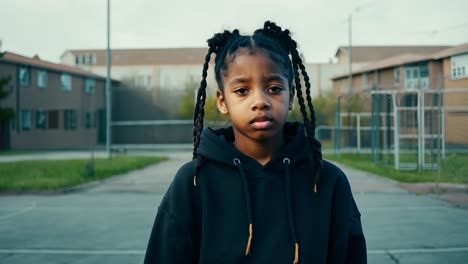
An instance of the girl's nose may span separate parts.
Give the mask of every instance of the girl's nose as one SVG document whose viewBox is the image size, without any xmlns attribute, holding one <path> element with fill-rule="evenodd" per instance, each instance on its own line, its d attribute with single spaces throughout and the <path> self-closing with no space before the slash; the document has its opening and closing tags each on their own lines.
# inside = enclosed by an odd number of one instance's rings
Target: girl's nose
<svg viewBox="0 0 468 264">
<path fill-rule="evenodd" d="M 253 96 L 252 110 L 266 110 L 270 109 L 270 102 L 268 96 L 265 92 L 261 91 L 262 92 L 256 92 Z"/>
</svg>

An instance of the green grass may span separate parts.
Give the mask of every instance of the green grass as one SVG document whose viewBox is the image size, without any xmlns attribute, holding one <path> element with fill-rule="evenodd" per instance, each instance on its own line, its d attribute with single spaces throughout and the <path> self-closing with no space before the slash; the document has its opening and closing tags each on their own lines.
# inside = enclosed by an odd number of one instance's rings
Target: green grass
<svg viewBox="0 0 468 264">
<path fill-rule="evenodd" d="M 411 183 L 418 182 L 435 182 L 438 174 L 437 170 L 427 170 L 420 172 L 416 170 L 395 170 L 393 164 L 393 156 L 390 156 L 390 165 L 380 163 L 378 164 L 372 163 L 370 154 L 354 154 L 344 153 L 339 155 L 331 154 L 324 154 L 324 158 L 358 169 L 376 174 L 402 182 L 407 182 Z M 468 155 L 464 154 L 453 154 L 447 156 L 442 163 L 442 172 L 440 182 L 457 183 L 468 183 Z"/>
<path fill-rule="evenodd" d="M 119 156 L 111 159 L 99 158 L 95 159 L 94 168 L 94 175 L 91 176 L 87 175 L 87 165 L 90 161 L 89 159 L 73 160 L 36 160 L 9 162 L 0 162 L 0 192 L 11 191 L 28 191 L 55 190 L 69 187 L 92 181 L 98 180 L 110 177 L 114 175 L 123 173 L 159 162 L 165 159 L 161 157 L 147 157 L 125 156 Z"/>
<path fill-rule="evenodd" d="M 36 151 L 18 150 L 0 150 L 0 156 L 5 156 L 22 155 L 35 154 L 40 153 Z"/>
</svg>

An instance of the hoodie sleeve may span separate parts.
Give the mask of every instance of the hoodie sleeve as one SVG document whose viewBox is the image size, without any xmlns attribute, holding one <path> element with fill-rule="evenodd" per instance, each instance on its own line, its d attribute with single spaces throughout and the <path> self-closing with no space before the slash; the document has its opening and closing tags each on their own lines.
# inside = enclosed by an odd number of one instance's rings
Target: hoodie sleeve
<svg viewBox="0 0 468 264">
<path fill-rule="evenodd" d="M 164 197 L 159 207 L 150 236 L 144 260 L 144 264 L 161 264 L 196 263 L 195 249 L 193 235 L 192 207 L 193 183 L 193 167 L 189 162 L 179 170 Z"/>
<path fill-rule="evenodd" d="M 328 263 L 349 263 L 358 264 L 367 263 L 367 255 L 365 239 L 361 224 L 360 216 L 361 216 L 353 197 L 349 183 L 343 172 L 341 172 L 337 180 L 335 187 L 333 201 L 333 208 L 332 217 L 330 225 L 330 238 Z"/>
</svg>

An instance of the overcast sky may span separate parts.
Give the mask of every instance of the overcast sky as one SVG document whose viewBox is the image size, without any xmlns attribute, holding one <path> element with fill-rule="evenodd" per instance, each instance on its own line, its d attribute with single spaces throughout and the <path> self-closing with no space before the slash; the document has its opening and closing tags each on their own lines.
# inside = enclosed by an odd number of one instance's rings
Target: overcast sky
<svg viewBox="0 0 468 264">
<path fill-rule="evenodd" d="M 268 19 L 276 22 L 280 25 L 291 30 L 308 62 L 325 62 L 333 56 L 338 46 L 348 44 L 348 15 L 353 14 L 352 33 L 353 45 L 455 45 L 468 42 L 468 0 L 394 0 L 390 1 L 344 0 L 285 0 L 277 1 L 233 0 L 229 1 L 219 0 L 111 0 L 111 48 L 205 47 L 207 38 L 222 30 L 238 28 L 245 33 L 251 33 Z M 1 49 L 29 56 L 37 54 L 43 59 L 58 62 L 62 53 L 68 49 L 104 49 L 106 45 L 106 0 L 2 0 L 0 4 L 0 38 L 3 42 Z"/>
</svg>

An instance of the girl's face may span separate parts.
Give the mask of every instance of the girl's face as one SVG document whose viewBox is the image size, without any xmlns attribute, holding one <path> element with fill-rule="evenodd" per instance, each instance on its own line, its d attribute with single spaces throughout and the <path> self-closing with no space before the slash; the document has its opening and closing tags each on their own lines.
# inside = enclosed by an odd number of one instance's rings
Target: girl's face
<svg viewBox="0 0 468 264">
<path fill-rule="evenodd" d="M 259 142 L 269 140 L 277 140 L 281 141 L 284 123 L 286 122 L 289 108 L 292 103 L 293 97 L 286 77 L 278 66 L 261 49 L 254 52 L 249 51 L 238 53 L 235 58 L 228 66 L 228 68 L 222 79 L 223 90 L 217 90 L 217 106 L 220 112 L 224 114 L 229 114 L 233 126 L 235 141 L 255 141 Z"/>
</svg>

